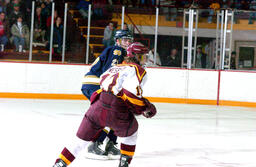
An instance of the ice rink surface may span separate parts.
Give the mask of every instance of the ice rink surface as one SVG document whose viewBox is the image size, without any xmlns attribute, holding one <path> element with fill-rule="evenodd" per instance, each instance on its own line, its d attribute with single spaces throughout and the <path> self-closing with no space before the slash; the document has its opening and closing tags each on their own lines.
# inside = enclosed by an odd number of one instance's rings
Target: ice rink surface
<svg viewBox="0 0 256 167">
<path fill-rule="evenodd" d="M 137 117 L 139 124 L 139 133 L 135 156 L 130 167 L 256 167 L 256 108 L 222 107 L 202 105 L 170 104 L 155 103 L 159 113 L 152 119 L 147 119 L 141 116 Z M 52 167 L 53 164 L 64 146 L 68 145 L 75 134 L 82 118 L 89 105 L 88 101 L 48 100 L 0 99 L 0 151 L 1 167 Z M 101 161 L 85 159 L 82 153 L 69 167 L 118 167 L 118 160 Z"/>
</svg>

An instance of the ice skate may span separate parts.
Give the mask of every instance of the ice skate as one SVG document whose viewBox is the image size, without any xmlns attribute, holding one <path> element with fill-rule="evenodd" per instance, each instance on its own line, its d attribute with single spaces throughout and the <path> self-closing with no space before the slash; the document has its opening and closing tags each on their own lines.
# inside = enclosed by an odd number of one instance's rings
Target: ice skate
<svg viewBox="0 0 256 167">
<path fill-rule="evenodd" d="M 116 146 L 113 141 L 109 140 L 106 145 L 105 150 L 106 154 L 108 155 L 109 159 L 120 159 L 120 155 L 121 155 L 120 151 Z"/>
<path fill-rule="evenodd" d="M 67 167 L 67 165 L 62 159 L 58 159 L 56 163 L 55 163 L 53 167 Z"/>
<path fill-rule="evenodd" d="M 106 152 L 100 148 L 102 145 L 103 144 L 97 141 L 95 142 L 94 142 L 89 146 L 86 154 L 85 155 L 86 158 L 92 159 L 103 160 L 107 160 L 109 159 Z"/>
<path fill-rule="evenodd" d="M 120 162 L 118 167 L 129 167 L 129 162 L 131 159 L 132 158 L 126 155 L 124 155 L 122 154 L 120 158 Z"/>
</svg>

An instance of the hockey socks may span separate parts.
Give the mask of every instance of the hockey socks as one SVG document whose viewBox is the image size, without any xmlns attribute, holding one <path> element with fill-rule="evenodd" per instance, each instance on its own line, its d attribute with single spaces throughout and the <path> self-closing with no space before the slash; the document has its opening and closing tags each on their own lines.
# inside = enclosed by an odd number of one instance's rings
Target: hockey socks
<svg viewBox="0 0 256 167">
<path fill-rule="evenodd" d="M 99 136 L 96 141 L 100 142 L 98 143 L 103 143 L 103 142 L 108 135 L 108 138 L 112 141 L 113 141 L 114 144 L 116 144 L 117 138 L 118 137 L 114 135 L 114 131 L 109 129 L 110 128 L 105 127 L 107 128 L 105 128 L 100 132 Z"/>
<path fill-rule="evenodd" d="M 77 137 L 75 137 L 72 143 L 69 147 L 65 147 L 62 151 L 54 166 L 55 167 L 65 167 L 69 165 L 73 160 L 74 162 L 75 157 L 78 156 L 79 153 L 86 148 L 86 146 L 91 142 L 83 140 Z"/>
<path fill-rule="evenodd" d="M 104 129 L 100 132 L 100 134 L 97 140 L 99 143 L 103 143 L 103 142 L 105 139 L 107 135 L 108 131 Z"/>
<path fill-rule="evenodd" d="M 117 141 L 116 143 L 117 139 L 117 137 L 118 136 L 114 135 L 114 131 L 112 130 L 111 129 L 107 135 L 111 142 L 112 140 L 114 144 L 117 144 Z"/>
<path fill-rule="evenodd" d="M 59 157 L 59 159 L 57 159 L 55 164 L 54 167 L 57 166 L 55 167 L 61 166 L 59 167 L 63 166 L 64 167 L 70 164 L 75 158 L 75 156 L 65 147 L 62 151 Z"/>
<path fill-rule="evenodd" d="M 122 143 L 121 146 L 121 151 L 120 149 L 122 156 L 121 155 L 121 159 L 123 155 L 123 158 L 125 154 L 125 157 L 130 157 L 126 159 L 128 160 L 127 161 L 129 165 L 135 152 L 136 145 L 127 145 Z"/>
</svg>

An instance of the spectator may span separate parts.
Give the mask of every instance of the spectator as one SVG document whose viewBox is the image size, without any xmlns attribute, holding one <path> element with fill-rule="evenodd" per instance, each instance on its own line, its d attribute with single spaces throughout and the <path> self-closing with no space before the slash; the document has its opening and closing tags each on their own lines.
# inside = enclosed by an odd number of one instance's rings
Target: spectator
<svg viewBox="0 0 256 167">
<path fill-rule="evenodd" d="M 89 0 L 80 0 L 79 4 L 78 2 L 77 8 L 82 16 L 82 17 L 86 19 L 88 16 L 88 12 L 89 6 L 91 3 L 91 1 Z"/>
<path fill-rule="evenodd" d="M 53 0 L 45 0 L 45 5 L 47 9 L 47 10 L 51 11 L 52 9 L 52 2 L 51 1 Z"/>
<path fill-rule="evenodd" d="M 220 9 L 220 4 L 217 2 L 213 2 L 210 6 L 210 10 L 208 19 L 208 23 L 212 23 L 213 17 L 213 16 L 216 12 L 216 11 Z"/>
<path fill-rule="evenodd" d="M 206 68 L 206 59 L 207 55 L 206 54 L 202 52 L 202 46 L 200 45 L 197 46 L 196 60 L 194 61 L 196 61 L 195 64 L 195 68 Z"/>
<path fill-rule="evenodd" d="M 166 66 L 175 67 L 181 67 L 181 62 L 180 55 L 178 53 L 177 48 L 176 50 L 175 48 L 171 50 L 171 52 L 170 56 L 167 57 L 167 59 Z"/>
<path fill-rule="evenodd" d="M 21 16 L 18 16 L 17 21 L 16 23 L 12 25 L 11 30 L 12 38 L 11 36 L 11 41 L 13 41 L 15 45 L 16 49 L 16 51 L 21 51 L 22 49 L 25 53 L 25 48 L 29 43 L 29 31 L 28 27 L 24 24 L 23 24 L 22 20 L 23 21 Z M 21 49 L 20 47 L 21 45 Z"/>
<path fill-rule="evenodd" d="M 246 0 L 241 0 L 241 6 L 242 10 L 248 10 L 249 8 L 249 2 Z"/>
<path fill-rule="evenodd" d="M 131 0 L 132 7 L 136 7 L 137 5 L 137 0 Z"/>
<path fill-rule="evenodd" d="M 238 9 L 236 10 L 241 10 L 242 8 L 242 3 L 241 2 L 243 1 L 239 0 L 233 0 L 233 3 L 231 4 L 231 8 Z M 234 11 L 234 15 L 233 20 L 236 25 L 238 22 L 238 18 L 241 13 L 238 11 Z"/>
<path fill-rule="evenodd" d="M 61 53 L 62 49 L 62 44 L 63 38 L 62 33 L 63 35 L 63 28 L 62 21 L 61 17 L 57 17 L 56 22 L 54 28 L 53 40 L 54 44 L 58 44 L 58 46 L 57 53 Z"/>
<path fill-rule="evenodd" d="M 97 19 L 102 19 L 103 15 L 103 9 L 107 3 L 107 1 L 105 0 L 94 0 L 93 3 L 93 9 L 94 7 L 93 11 Z M 88 14 L 87 15 L 88 17 Z"/>
<path fill-rule="evenodd" d="M 116 1 L 115 4 L 125 6 L 126 6 L 127 8 L 128 4 L 127 0 L 114 0 Z"/>
<path fill-rule="evenodd" d="M 49 41 L 50 41 L 51 29 L 51 20 L 52 16 L 51 15 L 47 18 L 46 27 L 46 40 Z M 54 12 L 54 18 L 53 25 L 54 25 L 58 16 L 58 14 L 56 10 Z"/>
<path fill-rule="evenodd" d="M 169 11 L 170 21 L 176 21 L 177 16 L 177 12 L 178 12 L 177 8 L 173 7 L 169 7 L 168 9 Z"/>
<path fill-rule="evenodd" d="M 112 0 L 108 0 L 108 4 L 113 5 L 113 1 Z"/>
<path fill-rule="evenodd" d="M 177 16 L 178 12 L 178 8 L 177 10 L 179 3 L 178 1 L 173 1 L 175 2 L 172 2 L 170 7 L 168 7 L 168 17 L 167 15 L 166 19 L 172 21 L 176 21 Z"/>
<path fill-rule="evenodd" d="M 5 1 L 6 10 L 6 14 L 9 15 L 10 15 L 10 14 L 13 10 L 13 2 L 10 1 L 8 2 Z"/>
<path fill-rule="evenodd" d="M 45 35 L 46 31 L 43 26 L 41 14 L 41 9 L 42 11 L 41 7 L 37 7 L 36 10 L 35 20 L 34 33 L 34 37 L 35 41 L 45 42 Z"/>
<path fill-rule="evenodd" d="M 147 67 L 154 66 L 161 66 L 161 61 L 158 53 L 156 53 L 156 65 L 154 63 L 154 48 L 150 50 L 148 55 L 146 57 L 144 61 L 145 61 L 145 66 Z"/>
<path fill-rule="evenodd" d="M 3 5 L 5 9 L 5 14 L 7 11 L 7 6 L 10 2 L 12 0 L 0 0 L 2 1 L 2 5 Z"/>
<path fill-rule="evenodd" d="M 9 19 L 11 25 L 12 25 L 16 22 L 18 17 L 21 16 L 23 17 L 23 14 L 20 10 L 20 5 L 16 3 L 13 5 L 13 10 L 10 14 Z"/>
<path fill-rule="evenodd" d="M 0 38 L 1 50 L 3 50 L 6 45 L 8 41 L 9 35 L 9 23 L 7 19 L 5 19 L 5 14 L 6 13 L 2 12 L 0 14 Z"/>
<path fill-rule="evenodd" d="M 62 49 L 63 33 L 63 28 L 62 21 L 61 17 L 57 17 L 56 21 L 54 25 L 53 38 L 53 42 L 54 46 L 56 43 L 58 46 L 57 50 L 56 51 L 57 53 L 61 53 Z M 48 49 L 50 49 L 50 43 L 48 39 L 46 47 Z"/>
<path fill-rule="evenodd" d="M 32 0 L 28 0 L 24 1 L 24 15 L 26 23 L 31 23 L 31 16 L 32 4 Z M 30 27 L 30 24 L 29 25 Z"/>
<path fill-rule="evenodd" d="M 133 35 L 132 34 L 132 33 L 130 29 L 129 28 L 127 23 L 124 23 L 123 30 L 125 30 L 129 32 L 129 34 Z"/>
<path fill-rule="evenodd" d="M 256 18 L 256 11 L 255 13 L 256 7 L 256 0 L 251 0 L 250 5 L 250 9 L 255 11 L 250 12 L 250 15 L 248 24 L 253 24 L 253 23 Z"/>
<path fill-rule="evenodd" d="M 193 2 L 192 0 L 184 0 L 177 2 L 179 3 L 179 7 L 182 8 L 187 8 L 191 6 Z"/>
<path fill-rule="evenodd" d="M 11 0 L 8 4 L 6 1 L 6 11 L 8 16 L 13 12 L 14 8 L 14 6 L 15 4 L 20 6 L 21 5 L 20 0 Z"/>
<path fill-rule="evenodd" d="M 231 6 L 230 1 L 226 0 L 222 0 L 221 7 L 224 8 L 230 8 L 230 4 Z"/>
<path fill-rule="evenodd" d="M 2 1 L 0 1 L 0 14 L 2 12 L 6 12 L 6 8 L 4 2 Z"/>
<path fill-rule="evenodd" d="M 115 29 L 117 28 L 113 26 L 113 28 L 112 35 L 110 41 L 110 46 L 116 45 L 115 44 L 114 36 L 115 36 L 117 30 Z"/>
<path fill-rule="evenodd" d="M 103 43 L 105 47 L 111 46 L 112 40 L 112 35 L 114 31 L 114 28 L 113 23 L 109 23 L 108 27 L 107 25 L 104 31 L 104 34 Z"/>
<path fill-rule="evenodd" d="M 208 1 L 203 0 L 199 0 L 198 2 L 199 6 L 201 9 L 205 9 L 209 8 L 209 7 L 213 1 L 214 0 L 206 0 Z M 214 2 L 218 2 L 218 0 L 217 1 L 215 0 Z"/>
<path fill-rule="evenodd" d="M 155 0 L 140 0 L 140 6 L 144 6 L 148 7 L 153 6 L 156 4 Z"/>
<path fill-rule="evenodd" d="M 234 50 L 231 54 L 231 58 L 230 69 L 236 69 L 236 53 Z"/>
<path fill-rule="evenodd" d="M 238 9 L 242 9 L 242 3 L 241 2 L 243 1 L 239 0 L 233 0 L 233 6 L 232 4 L 233 8 Z"/>
<path fill-rule="evenodd" d="M 49 28 L 51 27 L 51 22 L 52 18 L 51 20 L 52 16 L 50 14 L 47 19 L 46 25 L 48 29 Z M 54 19 L 53 23 L 55 24 L 55 22 L 58 16 L 58 13 L 56 9 L 54 12 Z"/>
<path fill-rule="evenodd" d="M 46 6 L 44 2 L 42 3 L 41 4 L 41 15 L 42 25 L 42 29 L 45 29 L 46 31 L 47 27 L 46 25 L 47 19 L 50 15 L 50 11 L 47 7 L 46 9 Z"/>
</svg>

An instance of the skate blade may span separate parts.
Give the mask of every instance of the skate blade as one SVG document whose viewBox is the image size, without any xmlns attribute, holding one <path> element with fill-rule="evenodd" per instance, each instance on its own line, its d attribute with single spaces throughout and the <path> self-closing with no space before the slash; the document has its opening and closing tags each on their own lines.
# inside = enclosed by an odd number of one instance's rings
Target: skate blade
<svg viewBox="0 0 256 167">
<path fill-rule="evenodd" d="M 87 153 L 83 156 L 88 159 L 99 160 L 109 160 L 109 157 L 107 156 L 102 155 L 98 155 L 91 153 Z"/>
<path fill-rule="evenodd" d="M 120 159 L 120 155 L 116 155 L 108 154 L 109 161 L 110 160 L 119 160 Z"/>
</svg>

